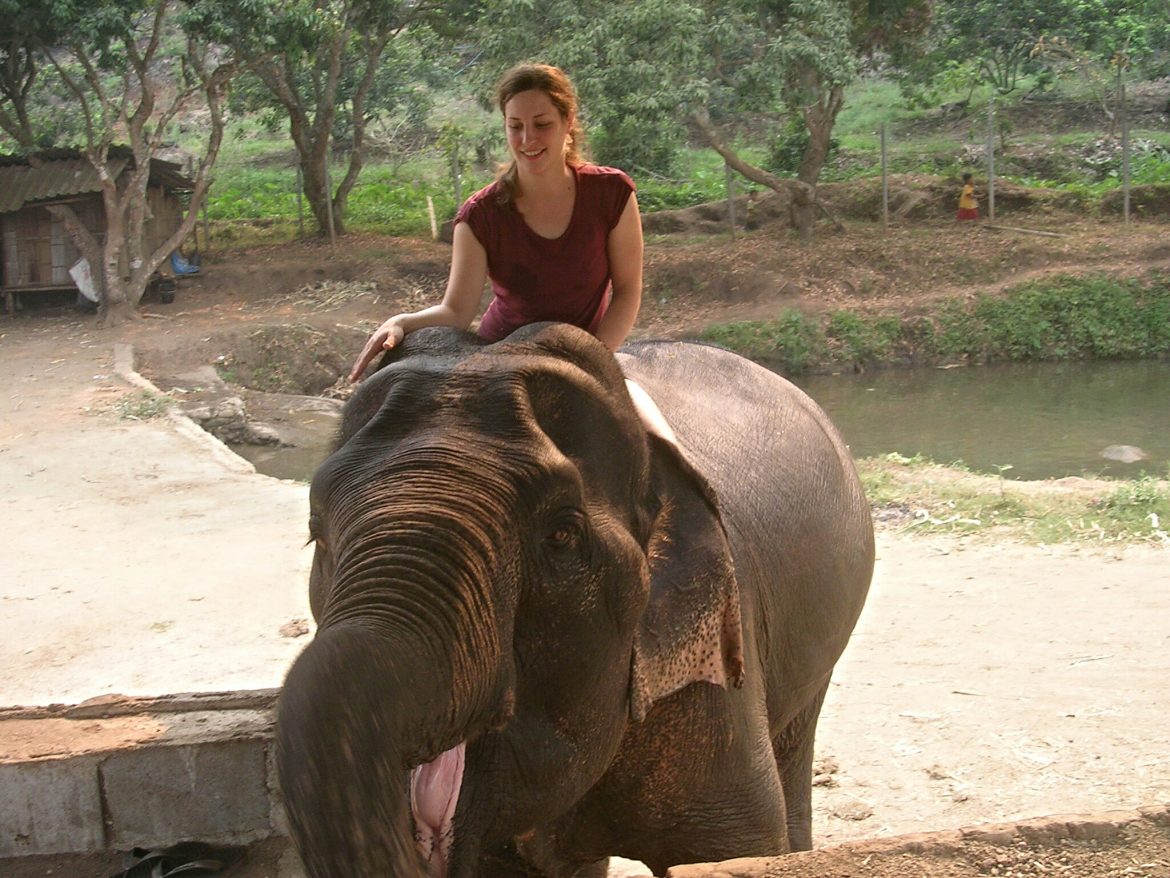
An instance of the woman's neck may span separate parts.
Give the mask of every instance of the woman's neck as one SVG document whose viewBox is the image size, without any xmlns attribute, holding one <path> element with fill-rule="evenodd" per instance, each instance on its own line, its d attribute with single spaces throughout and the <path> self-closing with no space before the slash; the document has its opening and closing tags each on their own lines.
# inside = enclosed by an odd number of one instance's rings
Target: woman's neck
<svg viewBox="0 0 1170 878">
<path fill-rule="evenodd" d="M 525 173 L 522 169 L 518 169 L 517 179 L 520 198 L 529 198 L 542 199 L 559 196 L 574 188 L 575 176 L 573 168 L 567 164 L 563 164 L 558 172 L 555 168 L 549 173 L 541 174 Z"/>
</svg>

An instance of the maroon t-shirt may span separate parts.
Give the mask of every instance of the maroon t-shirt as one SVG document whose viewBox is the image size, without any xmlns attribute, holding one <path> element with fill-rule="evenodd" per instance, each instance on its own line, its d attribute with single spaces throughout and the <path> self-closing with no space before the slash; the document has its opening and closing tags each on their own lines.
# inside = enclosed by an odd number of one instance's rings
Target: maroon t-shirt
<svg viewBox="0 0 1170 878">
<path fill-rule="evenodd" d="M 607 251 L 608 236 L 620 218 L 635 187 L 631 179 L 620 170 L 594 165 L 576 166 L 576 192 L 572 215 L 566 231 L 557 239 L 548 239 L 536 234 L 512 205 L 501 205 L 497 199 L 500 183 L 493 183 L 469 198 L 458 212 L 454 223 L 466 222 L 487 253 L 487 269 L 494 296 L 479 325 L 479 336 L 489 341 L 498 341 L 523 325 L 548 320 L 570 323 L 595 334 L 608 305 L 611 277 Z"/>
</svg>

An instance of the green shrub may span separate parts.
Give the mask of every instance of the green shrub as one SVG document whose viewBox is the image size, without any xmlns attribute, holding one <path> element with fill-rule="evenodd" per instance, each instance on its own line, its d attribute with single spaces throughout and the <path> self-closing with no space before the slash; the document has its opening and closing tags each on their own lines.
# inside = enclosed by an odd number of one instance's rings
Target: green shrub
<svg viewBox="0 0 1170 878">
<path fill-rule="evenodd" d="M 773 320 L 744 322 L 714 326 L 703 333 L 701 338 L 742 353 L 750 358 L 765 361 L 779 370 L 791 374 L 798 374 L 825 358 L 826 350 L 823 334 L 812 319 L 793 309 L 789 309 Z"/>
<path fill-rule="evenodd" d="M 141 390 L 136 393 L 128 394 L 120 399 L 116 406 L 120 418 L 127 420 L 150 420 L 164 416 L 175 403 L 174 399 L 165 394 L 160 394 L 147 390 Z"/>
<path fill-rule="evenodd" d="M 903 319 L 839 311 L 817 320 L 789 310 L 772 320 L 735 323 L 709 328 L 702 337 L 791 372 L 850 364 L 893 363 L 909 357 L 918 362 L 947 363 L 966 359 L 1020 361 L 1093 358 L 1098 359 L 1148 358 L 1170 353 L 1170 275 L 1155 273 L 1142 280 L 1118 280 L 1106 277 L 1060 277 L 1020 287 L 1000 296 L 983 295 L 970 304 L 959 299 L 942 302 L 934 313 Z"/>
<path fill-rule="evenodd" d="M 1170 288 L 1165 279 L 1153 276 L 1146 282 L 1099 277 L 1061 277 L 1023 286 L 1002 297 L 980 296 L 971 312 L 973 324 L 968 331 L 973 342 L 968 351 L 989 359 L 1024 360 L 1052 360 L 1074 358 L 1121 359 L 1153 356 L 1167 351 L 1170 339 L 1165 320 L 1170 309 Z"/>
<path fill-rule="evenodd" d="M 1110 493 L 1095 503 L 1096 508 L 1118 528 L 1133 532 L 1170 529 L 1170 490 L 1155 478 L 1144 476 L 1136 480 L 1122 483 Z"/>
<path fill-rule="evenodd" d="M 867 318 L 852 312 L 838 311 L 832 313 L 824 330 L 830 351 L 837 362 L 861 364 L 889 359 L 899 348 L 903 335 L 902 321 L 895 317 Z"/>
</svg>

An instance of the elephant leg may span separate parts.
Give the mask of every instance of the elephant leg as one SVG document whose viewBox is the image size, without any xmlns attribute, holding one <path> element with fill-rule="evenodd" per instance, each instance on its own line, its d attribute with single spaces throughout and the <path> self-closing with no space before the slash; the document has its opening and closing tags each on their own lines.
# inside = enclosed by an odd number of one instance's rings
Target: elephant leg
<svg viewBox="0 0 1170 878">
<path fill-rule="evenodd" d="M 477 878 L 551 878 L 548 874 L 537 867 L 519 853 L 514 844 L 510 842 L 490 849 L 481 855 Z"/>
<path fill-rule="evenodd" d="M 579 859 L 567 859 L 557 854 L 554 838 L 537 833 L 531 833 L 517 840 L 514 847 L 510 846 L 496 862 L 501 863 L 505 857 L 514 857 L 512 878 L 587 878 L 606 878 L 609 865 L 609 857 L 591 861 Z M 477 878 L 484 878 L 482 874 Z M 503 878 L 497 873 L 498 878 Z"/>
<path fill-rule="evenodd" d="M 812 850 L 812 819 L 811 794 L 815 733 L 816 725 L 829 684 L 827 680 L 813 699 L 773 739 L 773 748 L 785 798 L 788 835 L 791 851 Z"/>
</svg>

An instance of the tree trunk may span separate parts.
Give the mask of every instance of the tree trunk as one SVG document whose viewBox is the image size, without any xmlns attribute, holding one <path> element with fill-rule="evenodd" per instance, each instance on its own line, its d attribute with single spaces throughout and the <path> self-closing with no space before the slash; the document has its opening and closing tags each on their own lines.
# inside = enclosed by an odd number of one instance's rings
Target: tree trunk
<svg viewBox="0 0 1170 878">
<path fill-rule="evenodd" d="M 320 143 L 312 140 L 306 152 L 301 153 L 304 192 L 320 234 L 328 236 L 330 229 L 331 194 L 329 191 L 325 173 L 325 157 Z M 345 233 L 344 213 L 335 202 L 332 206 L 332 220 L 334 233 L 340 235 Z"/>
<path fill-rule="evenodd" d="M 365 53 L 366 68 L 351 100 L 353 132 L 353 140 L 347 172 L 338 185 L 334 197 L 334 217 L 341 217 L 343 229 L 348 197 L 358 179 L 364 164 L 365 134 L 367 121 L 366 114 L 366 102 L 377 72 L 380 60 L 388 43 L 395 35 L 389 31 L 376 38 L 371 37 Z"/>
<path fill-rule="evenodd" d="M 692 120 L 706 139 L 709 146 L 721 156 L 729 166 L 747 179 L 768 187 L 779 193 L 787 192 L 791 199 L 790 218 L 794 227 L 798 229 L 802 240 L 810 240 L 816 215 L 816 191 L 814 186 L 800 179 L 790 180 L 780 178 L 746 162 L 724 142 L 711 122 L 707 110 L 703 108 L 692 115 Z"/>
<path fill-rule="evenodd" d="M 336 111 L 337 96 L 342 57 L 351 32 L 348 28 L 335 33 L 322 49 L 313 79 L 314 92 L 306 100 L 296 89 L 298 70 L 294 59 L 262 59 L 249 66 L 288 112 L 291 139 L 296 147 L 302 170 L 304 193 L 321 235 L 329 235 L 331 215 L 333 232 L 340 235 L 345 233 L 345 210 L 348 187 L 340 198 L 335 197 L 328 184 L 325 164 L 329 156 Z M 348 173 L 343 183 L 353 186 Z"/>
</svg>

